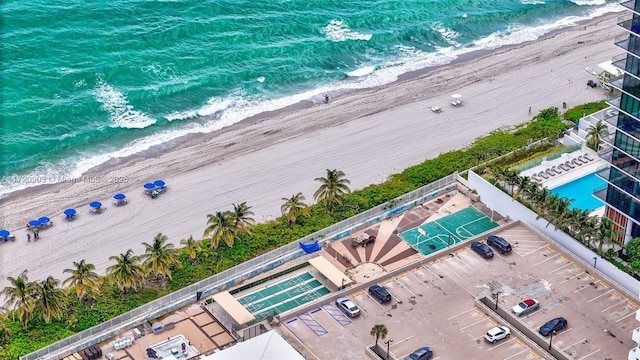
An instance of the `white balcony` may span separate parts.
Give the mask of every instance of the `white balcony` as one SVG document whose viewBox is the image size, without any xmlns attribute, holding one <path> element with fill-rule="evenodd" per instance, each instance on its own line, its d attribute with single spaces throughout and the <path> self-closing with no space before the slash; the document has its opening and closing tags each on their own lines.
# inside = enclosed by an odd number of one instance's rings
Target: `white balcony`
<svg viewBox="0 0 640 360">
<path fill-rule="evenodd" d="M 640 357 L 637 356 L 640 355 L 640 350 L 639 352 L 638 348 L 634 348 L 629 351 L 628 360 L 640 360 Z"/>
<path fill-rule="evenodd" d="M 636 328 L 633 332 L 632 334 L 632 338 L 635 343 L 636 341 L 636 344 L 640 344 L 640 328 Z"/>
</svg>

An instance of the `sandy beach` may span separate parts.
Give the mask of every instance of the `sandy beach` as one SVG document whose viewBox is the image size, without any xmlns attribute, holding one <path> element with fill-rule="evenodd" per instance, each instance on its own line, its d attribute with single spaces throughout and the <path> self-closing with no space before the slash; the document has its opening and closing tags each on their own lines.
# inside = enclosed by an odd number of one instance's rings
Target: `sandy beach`
<svg viewBox="0 0 640 360">
<path fill-rule="evenodd" d="M 527 122 L 541 109 L 555 106 L 561 108 L 564 101 L 569 107 L 605 98 L 603 90 L 587 88 L 586 82 L 594 77 L 585 71 L 621 52 L 614 45 L 616 14 L 552 34 L 535 42 L 497 50 L 482 57 L 436 69 L 412 79 L 331 99 L 330 104 L 318 104 L 243 122 L 218 133 L 200 137 L 154 156 L 133 158 L 100 170 L 74 183 L 63 183 L 30 190 L 0 201 L 0 227 L 8 229 L 17 236 L 17 241 L 0 244 L 0 288 L 7 285 L 6 276 L 17 276 L 27 268 L 30 280 L 41 280 L 51 275 L 61 280 L 65 278 L 62 271 L 81 259 L 94 264 L 100 274 L 111 264 L 108 258 L 131 249 L 138 255 L 143 252 L 142 242 L 150 242 L 161 231 L 175 244 L 191 235 L 200 238 L 206 225 L 206 214 L 232 209 L 232 204 L 245 201 L 254 209 L 256 221 L 261 222 L 279 217 L 282 199 L 301 191 L 310 203 L 318 185 L 312 179 L 325 175 L 325 168 L 336 168 L 345 172 L 354 189 L 381 182 L 391 174 L 444 152 L 463 147 L 475 139 L 498 128 Z M 27 242 L 26 222 L 42 216 L 50 217 L 55 225 L 40 232 L 41 240 Z M 162 178 L 170 188 L 157 200 L 144 195 L 142 184 Z M 113 206 L 112 195 L 119 192 L 125 193 L 130 203 L 119 207 Z M 101 214 L 92 214 L 88 205 L 93 200 L 101 201 L 108 208 Z M 79 213 L 75 221 L 65 221 L 62 211 L 73 206 Z M 454 92 L 462 95 L 463 107 L 450 106 Z M 442 107 L 442 112 L 437 114 L 430 111 L 429 106 Z"/>
</svg>

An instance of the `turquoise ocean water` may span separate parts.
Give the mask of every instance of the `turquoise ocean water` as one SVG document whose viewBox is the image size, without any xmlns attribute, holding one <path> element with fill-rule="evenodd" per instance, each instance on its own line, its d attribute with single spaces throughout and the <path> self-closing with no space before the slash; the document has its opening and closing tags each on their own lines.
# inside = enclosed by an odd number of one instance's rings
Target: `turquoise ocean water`
<svg viewBox="0 0 640 360">
<path fill-rule="evenodd" d="M 390 84 L 405 72 L 446 64 L 465 53 L 533 40 L 544 34 L 622 8 L 617 0 L 342 0 L 197 0 L 174 1 L 120 0 L 70 1 L 5 0 L 1 4 L 2 17 L 0 37 L 1 63 L 0 196 L 27 187 L 77 177 L 89 169 L 115 158 L 129 156 L 190 134 L 209 133 L 265 111 L 275 110 L 306 100 L 321 102 L 325 92 L 336 96 L 349 90 Z"/>
</svg>

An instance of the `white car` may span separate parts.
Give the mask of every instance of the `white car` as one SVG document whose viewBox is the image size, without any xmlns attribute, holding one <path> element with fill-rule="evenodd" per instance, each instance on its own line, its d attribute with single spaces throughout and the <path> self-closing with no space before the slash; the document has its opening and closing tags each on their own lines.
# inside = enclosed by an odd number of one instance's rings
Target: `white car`
<svg viewBox="0 0 640 360">
<path fill-rule="evenodd" d="M 348 298 L 347 297 L 343 297 L 336 300 L 336 304 L 340 310 L 344 312 L 347 316 L 352 317 L 356 317 L 360 315 L 360 310 L 356 304 Z"/>
<path fill-rule="evenodd" d="M 526 314 L 538 308 L 539 306 L 539 301 L 535 299 L 526 299 L 516 305 L 512 308 L 512 313 L 517 316 L 521 316 Z"/>
<path fill-rule="evenodd" d="M 485 340 L 491 343 L 495 343 L 497 341 L 501 340 L 510 336 L 510 329 L 504 326 L 500 326 L 490 329 L 484 336 Z"/>
</svg>

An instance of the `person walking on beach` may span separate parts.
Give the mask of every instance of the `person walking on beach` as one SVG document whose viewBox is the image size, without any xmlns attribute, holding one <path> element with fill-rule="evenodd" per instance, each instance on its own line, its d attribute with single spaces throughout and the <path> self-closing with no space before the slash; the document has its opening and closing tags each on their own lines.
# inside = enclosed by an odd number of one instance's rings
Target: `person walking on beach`
<svg viewBox="0 0 640 360">
<path fill-rule="evenodd" d="M 39 232 L 36 228 L 34 231 L 34 240 L 38 240 L 39 238 Z"/>
<path fill-rule="evenodd" d="M 32 241 L 31 240 L 31 236 L 28 232 L 27 235 L 28 242 Z"/>
<path fill-rule="evenodd" d="M 326 93 L 325 96 L 324 103 L 327 104 L 329 103 L 329 97 Z"/>
<path fill-rule="evenodd" d="M 531 106 L 529 106 L 528 113 L 530 116 L 531 112 Z"/>
</svg>

